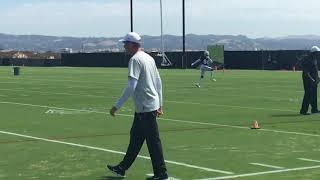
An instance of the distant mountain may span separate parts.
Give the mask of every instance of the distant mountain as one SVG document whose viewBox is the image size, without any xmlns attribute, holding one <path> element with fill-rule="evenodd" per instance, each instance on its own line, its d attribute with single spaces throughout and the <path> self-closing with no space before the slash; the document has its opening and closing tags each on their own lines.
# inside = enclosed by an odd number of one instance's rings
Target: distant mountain
<svg viewBox="0 0 320 180">
<path fill-rule="evenodd" d="M 123 47 L 122 43 L 118 42 L 121 37 L 65 37 L 53 36 L 31 35 L 19 35 L 1 34 L 0 32 L 0 49 L 19 50 L 24 50 L 42 52 L 48 51 L 59 52 L 63 49 L 68 48 L 73 49 L 73 52 L 87 52 L 110 51 L 120 51 Z M 226 50 L 257 50 L 261 49 L 268 50 L 298 50 L 308 49 L 314 45 L 320 45 L 320 36 L 312 35 L 308 35 L 300 36 L 294 35 L 276 38 L 261 38 L 251 39 L 243 35 L 239 35 L 235 36 L 231 35 L 202 35 L 188 34 L 186 37 L 186 50 L 201 50 L 206 49 L 207 45 L 218 44 L 223 44 Z M 164 44 L 166 51 L 182 50 L 182 36 L 164 35 Z M 148 36 L 146 35 L 142 37 L 143 39 L 143 46 L 147 51 L 158 50 L 160 49 L 161 38 L 158 36 Z"/>
<path fill-rule="evenodd" d="M 320 38 L 320 36 L 316 35 L 289 35 L 291 36 L 279 37 L 279 39 L 306 39 L 315 40 L 315 39 L 319 40 Z"/>
</svg>

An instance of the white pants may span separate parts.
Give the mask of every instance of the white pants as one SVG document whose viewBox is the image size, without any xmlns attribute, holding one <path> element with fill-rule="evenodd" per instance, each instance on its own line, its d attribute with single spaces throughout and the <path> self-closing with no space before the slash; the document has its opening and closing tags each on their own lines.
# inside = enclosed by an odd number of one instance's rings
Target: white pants
<svg viewBox="0 0 320 180">
<path fill-rule="evenodd" d="M 200 66 L 201 76 L 204 76 L 205 72 L 208 71 L 213 71 L 213 68 L 209 66 L 205 65 L 202 65 Z"/>
</svg>

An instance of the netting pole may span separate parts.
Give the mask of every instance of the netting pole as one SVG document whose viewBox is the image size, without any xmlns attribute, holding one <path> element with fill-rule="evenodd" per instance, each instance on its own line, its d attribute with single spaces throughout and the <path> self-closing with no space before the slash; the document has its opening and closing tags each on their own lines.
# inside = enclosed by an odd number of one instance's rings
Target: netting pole
<svg viewBox="0 0 320 180">
<path fill-rule="evenodd" d="M 160 0 L 160 11 L 161 25 L 161 47 L 162 61 L 163 63 L 165 61 L 164 50 L 163 34 L 163 21 L 162 6 L 162 0 Z"/>
</svg>

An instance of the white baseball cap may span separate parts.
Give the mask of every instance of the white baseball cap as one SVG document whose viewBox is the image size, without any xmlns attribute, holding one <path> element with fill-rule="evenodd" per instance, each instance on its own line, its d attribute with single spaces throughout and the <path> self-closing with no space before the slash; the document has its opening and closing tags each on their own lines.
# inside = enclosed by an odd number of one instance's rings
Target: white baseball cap
<svg viewBox="0 0 320 180">
<path fill-rule="evenodd" d="M 312 46 L 312 49 L 311 47 L 310 52 L 315 52 L 320 51 L 320 48 L 316 46 Z"/>
<path fill-rule="evenodd" d="M 131 42 L 141 44 L 141 39 L 140 35 L 134 32 L 129 32 L 124 38 L 119 40 L 121 42 Z"/>
</svg>

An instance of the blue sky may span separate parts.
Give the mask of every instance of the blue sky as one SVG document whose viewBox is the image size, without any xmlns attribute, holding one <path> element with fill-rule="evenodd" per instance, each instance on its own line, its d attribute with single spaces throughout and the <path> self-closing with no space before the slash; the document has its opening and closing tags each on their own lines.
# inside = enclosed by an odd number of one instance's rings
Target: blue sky
<svg viewBox="0 0 320 180">
<path fill-rule="evenodd" d="M 237 35 L 241 34 L 251 37 L 275 37 L 291 35 L 302 35 L 309 34 L 320 35 L 320 0 L 262 0 L 185 0 L 186 4 L 186 33 L 200 34 Z M 92 37 L 119 37 L 130 31 L 130 0 L 0 0 L 0 14 L 1 20 L 0 29 L 0 33 L 17 34 L 35 34 L 61 36 Z M 134 31 L 144 35 L 160 35 L 160 15 L 159 0 L 133 0 L 134 4 Z M 182 35 L 182 0 L 162 0 L 163 4 L 163 12 L 164 34 Z"/>
</svg>

